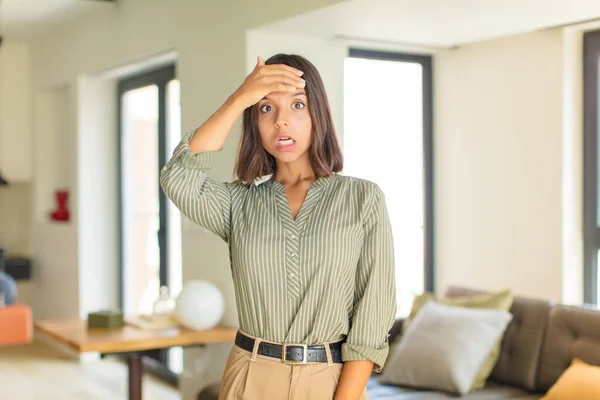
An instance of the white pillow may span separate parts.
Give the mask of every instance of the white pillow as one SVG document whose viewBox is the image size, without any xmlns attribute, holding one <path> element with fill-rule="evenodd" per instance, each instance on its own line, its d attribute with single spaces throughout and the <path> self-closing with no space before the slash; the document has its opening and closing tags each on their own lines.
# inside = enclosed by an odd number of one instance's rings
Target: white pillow
<svg viewBox="0 0 600 400">
<path fill-rule="evenodd" d="M 509 312 L 501 310 L 452 306 L 430 301 L 421 308 L 388 359 L 384 370 L 378 378 L 378 383 L 401 385 L 430 389 L 436 389 L 462 395 L 467 394 L 481 365 L 505 330 L 512 317 Z"/>
</svg>

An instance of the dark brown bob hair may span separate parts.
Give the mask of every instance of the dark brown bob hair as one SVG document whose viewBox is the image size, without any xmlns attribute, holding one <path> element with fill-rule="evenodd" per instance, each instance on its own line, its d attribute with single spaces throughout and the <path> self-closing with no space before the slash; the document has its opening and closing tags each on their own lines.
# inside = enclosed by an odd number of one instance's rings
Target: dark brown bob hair
<svg viewBox="0 0 600 400">
<path fill-rule="evenodd" d="M 301 55 L 276 54 L 265 61 L 265 65 L 276 64 L 284 64 L 298 69 L 304 72 L 302 77 L 306 83 L 305 89 L 308 100 L 308 108 L 312 123 L 312 144 L 309 149 L 311 156 L 312 169 L 317 177 L 325 177 L 343 170 L 343 154 L 335 130 L 328 100 L 322 79 L 316 67 Z M 258 128 L 258 103 L 245 109 L 243 116 L 242 137 L 239 144 L 238 153 L 234 172 L 240 181 L 250 183 L 261 176 L 275 173 L 276 165 L 274 157 L 266 151 L 262 145 Z"/>
</svg>

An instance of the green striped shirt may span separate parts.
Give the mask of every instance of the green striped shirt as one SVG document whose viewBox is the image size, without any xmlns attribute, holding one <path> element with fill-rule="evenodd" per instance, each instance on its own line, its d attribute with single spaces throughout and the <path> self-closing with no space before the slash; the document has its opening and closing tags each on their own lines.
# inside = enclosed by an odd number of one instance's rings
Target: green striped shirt
<svg viewBox="0 0 600 400">
<path fill-rule="evenodd" d="M 391 226 L 382 190 L 372 181 L 337 174 L 319 178 L 312 183 L 296 218 L 292 217 L 284 186 L 267 175 L 251 183 L 215 181 L 208 176 L 214 155 L 222 149 L 194 154 L 189 147 L 189 141 L 193 135 L 193 131 L 186 133 L 161 173 L 161 188 L 185 216 L 222 238 L 229 246 L 230 263 L 236 297 L 240 329 L 256 337 L 275 342 L 315 344 L 347 338 L 342 348 L 342 360 L 372 360 L 375 364 L 373 370 L 380 373 L 389 352 L 388 333 L 395 319 L 396 301 L 393 242 Z"/>
</svg>

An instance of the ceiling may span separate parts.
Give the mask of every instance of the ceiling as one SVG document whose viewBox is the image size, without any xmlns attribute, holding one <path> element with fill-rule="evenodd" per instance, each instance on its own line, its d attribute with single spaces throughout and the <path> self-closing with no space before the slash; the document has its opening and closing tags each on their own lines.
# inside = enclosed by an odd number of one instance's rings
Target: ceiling
<svg viewBox="0 0 600 400">
<path fill-rule="evenodd" d="M 42 33 L 54 27 L 59 24 L 114 5 L 112 1 L 94 0 L 0 0 L 0 34 L 5 37 L 12 38 L 31 37 Z"/>
<path fill-rule="evenodd" d="M 355 39 L 444 48 L 458 46 L 491 38 L 511 35 L 581 21 L 585 21 L 600 18 L 600 0 L 352 0 L 266 26 L 260 30 L 317 35 L 325 37 L 343 37 Z"/>
<path fill-rule="evenodd" d="M 350 0 L 323 9 L 298 16 L 263 27 L 261 30 L 314 35 L 330 38 L 343 37 L 351 39 L 398 43 L 408 45 L 444 48 L 566 24 L 600 18 L 600 0 Z M 117 2 L 104 0 L 0 0 L 0 34 L 10 38 L 27 37 L 38 35 L 59 24 L 108 7 L 114 7 Z"/>
</svg>

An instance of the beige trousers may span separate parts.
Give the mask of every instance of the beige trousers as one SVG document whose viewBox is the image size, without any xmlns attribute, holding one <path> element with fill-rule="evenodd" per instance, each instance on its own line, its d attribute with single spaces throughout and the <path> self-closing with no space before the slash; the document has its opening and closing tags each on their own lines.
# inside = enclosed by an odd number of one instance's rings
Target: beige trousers
<svg viewBox="0 0 600 400">
<path fill-rule="evenodd" d="M 221 382 L 219 400 L 332 400 L 344 365 L 340 363 L 310 362 L 306 364 L 286 364 L 275 358 L 257 354 L 258 343 L 263 340 L 257 339 L 253 352 L 243 349 L 234 344 L 230 351 Z M 359 400 L 368 400 L 366 389 Z"/>
</svg>

